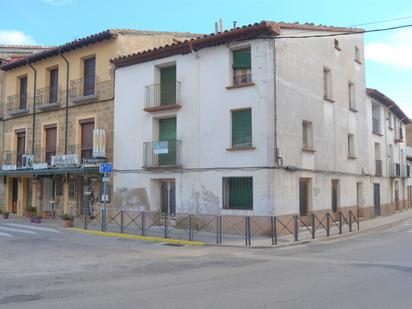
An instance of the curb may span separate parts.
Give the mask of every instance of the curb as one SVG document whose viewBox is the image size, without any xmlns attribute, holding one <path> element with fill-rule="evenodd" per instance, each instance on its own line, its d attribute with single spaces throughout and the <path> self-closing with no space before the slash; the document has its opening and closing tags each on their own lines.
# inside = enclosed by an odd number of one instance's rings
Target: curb
<svg viewBox="0 0 412 309">
<path fill-rule="evenodd" d="M 200 241 L 192 241 L 173 239 L 168 239 L 160 237 L 142 236 L 129 234 L 125 234 L 113 232 L 104 232 L 92 230 L 86 230 L 79 228 L 69 228 L 69 230 L 86 234 L 99 236 L 112 237 L 127 239 L 132 239 L 146 241 L 162 243 L 180 245 L 203 246 L 207 244 Z"/>
</svg>

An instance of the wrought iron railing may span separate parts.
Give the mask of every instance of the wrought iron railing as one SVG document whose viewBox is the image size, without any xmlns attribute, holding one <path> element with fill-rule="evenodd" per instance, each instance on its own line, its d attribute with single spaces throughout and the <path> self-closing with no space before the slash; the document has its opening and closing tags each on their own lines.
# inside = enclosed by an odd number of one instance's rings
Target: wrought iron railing
<svg viewBox="0 0 412 309">
<path fill-rule="evenodd" d="M 141 211 L 137 210 L 116 210 L 108 208 L 86 208 L 80 213 L 85 214 L 74 219 L 74 225 L 85 229 L 98 230 L 105 232 L 115 232 L 160 237 L 219 244 L 233 244 L 249 246 L 253 244 L 258 246 L 277 245 L 281 243 L 326 237 L 352 232 L 359 229 L 359 217 L 356 211 L 349 210 L 340 211 L 335 214 L 327 213 L 321 216 L 314 214 L 304 217 L 295 215 L 278 217 L 271 216 L 224 215 L 177 213 L 174 217 L 166 213 Z"/>
<path fill-rule="evenodd" d="M 178 82 L 165 83 L 161 83 L 150 85 L 145 87 L 145 108 L 143 109 L 150 111 L 150 110 L 165 109 L 172 107 L 178 108 L 181 104 L 180 95 L 181 83 L 177 81 Z"/>
<path fill-rule="evenodd" d="M 46 87 L 38 89 L 36 91 L 35 103 L 38 108 L 46 108 L 50 106 L 63 105 L 66 93 L 66 91 L 64 90 L 59 86 L 55 88 Z"/>
<path fill-rule="evenodd" d="M 28 108 L 32 101 L 32 99 L 29 94 L 25 93 L 27 94 L 18 94 L 10 96 L 7 97 L 7 110 L 9 115 L 11 115 L 28 112 Z"/>
<path fill-rule="evenodd" d="M 181 158 L 181 152 L 182 142 L 179 140 L 167 140 L 165 141 L 160 141 L 144 142 L 143 147 L 143 168 L 169 167 L 179 167 L 182 165 Z"/>
<path fill-rule="evenodd" d="M 27 158 L 28 154 L 23 153 L 15 151 L 4 151 L 2 154 L 2 164 L 7 165 L 16 165 L 17 168 L 21 168 L 27 166 Z"/>
<path fill-rule="evenodd" d="M 69 90 L 69 97 L 72 103 L 90 100 L 102 100 L 109 99 L 113 98 L 114 92 L 114 87 L 113 80 L 100 81 L 98 76 L 91 76 L 91 77 L 76 79 L 70 81 Z"/>
<path fill-rule="evenodd" d="M 248 84 L 252 83 L 252 76 L 250 71 L 240 74 L 234 74 L 233 79 L 233 84 L 234 86 L 238 86 L 244 84 Z"/>
<path fill-rule="evenodd" d="M 375 175 L 378 176 L 382 176 L 382 160 L 375 160 Z"/>
</svg>

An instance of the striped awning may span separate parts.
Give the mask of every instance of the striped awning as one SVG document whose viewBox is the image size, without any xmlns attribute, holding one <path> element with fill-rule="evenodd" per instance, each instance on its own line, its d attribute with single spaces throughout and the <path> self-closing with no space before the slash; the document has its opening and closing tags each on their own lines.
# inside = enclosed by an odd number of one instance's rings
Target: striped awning
<svg viewBox="0 0 412 309">
<path fill-rule="evenodd" d="M 83 174 L 87 175 L 94 174 L 99 174 L 99 166 L 83 166 L 81 167 L 70 167 L 58 168 L 36 169 L 38 170 L 32 169 L 28 169 L 6 170 L 0 170 L 0 177 L 9 176 L 49 176 L 53 175 L 72 174 Z"/>
</svg>

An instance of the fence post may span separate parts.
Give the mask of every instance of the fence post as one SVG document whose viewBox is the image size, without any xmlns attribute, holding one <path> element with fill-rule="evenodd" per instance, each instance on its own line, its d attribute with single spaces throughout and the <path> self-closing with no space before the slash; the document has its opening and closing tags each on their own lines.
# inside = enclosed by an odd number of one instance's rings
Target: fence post
<svg viewBox="0 0 412 309">
<path fill-rule="evenodd" d="M 352 211 L 349 211 L 349 232 L 352 232 Z"/>
<path fill-rule="evenodd" d="M 84 229 L 87 230 L 87 219 L 86 208 L 84 208 Z"/>
<path fill-rule="evenodd" d="M 274 226 L 274 217 L 272 216 L 270 217 L 271 227 L 271 232 L 272 246 L 275 245 L 275 239 L 274 235 L 275 237 Z"/>
<path fill-rule="evenodd" d="M 326 226 L 327 224 L 326 228 L 327 227 L 326 231 L 327 233 L 327 237 L 331 236 L 330 235 L 330 217 L 329 219 L 330 214 L 328 213 L 326 213 Z"/>
<path fill-rule="evenodd" d="M 298 241 L 298 217 L 296 214 L 294 217 L 294 233 L 295 231 L 294 235 L 295 241 Z"/>
<path fill-rule="evenodd" d="M 342 213 L 340 210 L 339 215 L 339 234 L 342 234 L 342 226 L 343 222 L 342 217 Z"/>
<path fill-rule="evenodd" d="M 141 236 L 144 236 L 145 232 L 144 234 L 145 228 L 145 214 L 144 210 L 141 214 Z"/>
<path fill-rule="evenodd" d="M 192 229 L 193 231 L 192 226 L 192 214 L 189 214 L 189 241 L 192 241 L 193 240 Z"/>
<path fill-rule="evenodd" d="M 122 235 L 124 232 L 124 217 L 123 208 L 120 212 L 120 228 Z"/>
<path fill-rule="evenodd" d="M 312 214 L 312 239 L 315 239 L 315 232 L 316 228 L 315 219 L 315 214 Z"/>
<path fill-rule="evenodd" d="M 164 238 L 168 238 L 168 215 L 166 211 L 164 214 Z"/>
</svg>

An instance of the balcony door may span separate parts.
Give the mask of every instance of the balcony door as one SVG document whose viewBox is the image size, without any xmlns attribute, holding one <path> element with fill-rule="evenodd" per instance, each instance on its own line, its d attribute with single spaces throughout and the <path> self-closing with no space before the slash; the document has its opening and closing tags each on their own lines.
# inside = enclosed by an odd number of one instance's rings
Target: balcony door
<svg viewBox="0 0 412 309">
<path fill-rule="evenodd" d="M 25 131 L 21 132 L 17 132 L 17 149 L 16 163 L 17 167 L 22 167 L 23 163 L 23 156 L 25 153 L 25 149 L 26 135 Z"/>
<path fill-rule="evenodd" d="M 177 103 L 176 100 L 176 66 L 170 66 L 172 67 L 168 67 L 162 68 L 160 70 L 160 104 L 161 106 L 168 105 L 173 105 Z"/>
<path fill-rule="evenodd" d="M 93 137 L 94 123 L 94 119 L 87 119 L 89 120 L 84 120 L 80 121 L 81 129 L 81 159 L 88 159 L 92 158 L 93 152 Z"/>
<path fill-rule="evenodd" d="M 176 117 L 173 118 L 159 119 L 159 141 L 167 141 L 168 146 L 167 147 L 167 153 L 161 154 L 159 156 L 159 165 L 176 165 L 176 126 Z"/>
<path fill-rule="evenodd" d="M 93 57 L 84 60 L 84 82 L 83 84 L 84 88 L 83 95 L 85 96 L 94 95 L 95 93 L 95 65 L 96 65 L 95 61 L 95 57 Z"/>
<path fill-rule="evenodd" d="M 45 155 L 45 159 L 48 165 L 52 164 L 51 163 L 51 157 L 56 155 L 57 132 L 57 127 L 55 126 L 50 126 L 45 128 L 46 144 Z"/>
<path fill-rule="evenodd" d="M 20 79 L 20 83 L 19 102 L 19 109 L 22 110 L 26 110 L 27 108 L 27 77 L 21 77 Z"/>
<path fill-rule="evenodd" d="M 58 101 L 58 69 L 56 68 L 57 69 L 52 69 L 49 71 L 50 77 L 49 93 L 49 97 L 48 99 L 49 103 L 57 103 Z"/>
</svg>

